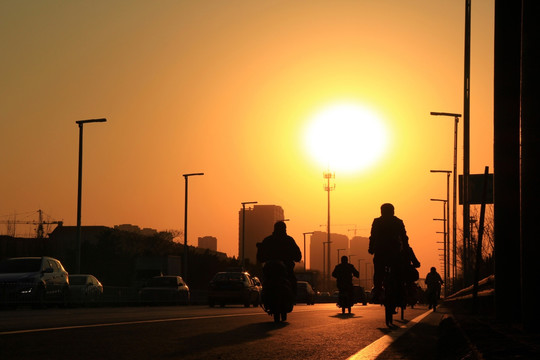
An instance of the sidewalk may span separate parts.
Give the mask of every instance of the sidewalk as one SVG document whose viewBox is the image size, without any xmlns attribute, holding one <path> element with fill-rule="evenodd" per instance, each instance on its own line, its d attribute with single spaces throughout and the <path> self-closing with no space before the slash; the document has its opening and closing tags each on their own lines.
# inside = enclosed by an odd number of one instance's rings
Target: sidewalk
<svg viewBox="0 0 540 360">
<path fill-rule="evenodd" d="M 447 301 L 437 308 L 437 312 L 432 312 L 410 330 L 398 339 L 377 358 L 377 360 L 387 360 L 406 359 L 410 360 L 439 359 L 447 360 L 460 359 L 467 360 L 540 359 L 540 334 L 528 334 L 515 327 L 507 326 L 497 323 L 491 313 L 485 312 L 472 316 L 468 301 Z"/>
</svg>

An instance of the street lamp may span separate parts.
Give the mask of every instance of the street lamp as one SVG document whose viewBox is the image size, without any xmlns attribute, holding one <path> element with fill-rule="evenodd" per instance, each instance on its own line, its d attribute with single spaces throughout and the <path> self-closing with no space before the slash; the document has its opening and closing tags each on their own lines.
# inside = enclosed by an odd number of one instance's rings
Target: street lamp
<svg viewBox="0 0 540 360">
<path fill-rule="evenodd" d="M 183 273 L 183 277 L 184 281 L 188 281 L 187 277 L 188 269 L 188 256 L 187 233 L 187 228 L 188 198 L 188 177 L 193 176 L 197 176 L 204 175 L 204 173 L 190 173 L 188 174 L 183 174 L 185 181 L 185 198 L 184 221 L 184 256 Z"/>
<path fill-rule="evenodd" d="M 252 201 L 250 202 L 242 202 L 242 243 L 241 252 L 242 252 L 241 256 L 241 260 L 242 268 L 244 268 L 245 262 L 245 213 L 245 205 L 248 204 L 257 204 L 257 201 Z"/>
<path fill-rule="evenodd" d="M 446 206 L 446 217 L 448 221 L 446 223 L 446 230 L 447 236 L 446 238 L 447 242 L 448 264 L 450 265 L 451 261 L 450 260 L 450 223 L 449 219 L 450 215 L 450 209 L 449 188 L 449 184 L 451 171 L 447 170 L 430 170 L 431 173 L 446 173 L 447 177 L 447 183 Z M 455 278 L 455 268 L 456 266 L 455 261 L 452 261 L 452 278 Z M 455 255 L 455 246 L 455 241 L 454 246 L 452 250 Z M 447 269 L 450 276 L 450 268 Z M 455 232 L 455 225 L 453 228 Z M 454 209 L 454 215 L 455 213 L 455 207 Z M 455 217 L 454 220 L 455 223 Z M 455 233 L 454 236 L 455 239 Z"/>
<path fill-rule="evenodd" d="M 457 252 L 457 235 L 456 237 L 457 229 L 457 185 L 457 159 L 458 125 L 461 114 L 454 113 L 438 112 L 431 112 L 430 114 L 434 116 L 448 116 L 454 118 L 454 139 L 453 162 L 453 197 L 452 201 L 453 203 L 452 226 L 452 240 L 453 256 L 452 260 L 453 266 L 453 277 L 455 280 L 456 274 L 457 260 L 456 256 Z M 469 154 L 464 154 L 464 160 L 468 155 Z M 464 179 L 464 184 L 466 181 L 468 186 L 468 181 Z M 468 204 L 468 198 L 463 197 L 465 198 Z M 465 200 L 464 203 L 465 206 Z"/>
<path fill-rule="evenodd" d="M 304 271 L 306 271 L 306 262 L 307 258 L 306 251 L 306 235 L 313 235 L 314 232 L 305 232 L 303 233 L 304 243 Z"/>
<path fill-rule="evenodd" d="M 81 214 L 82 192 L 82 163 L 83 141 L 83 125 L 86 123 L 107 122 L 106 118 L 101 118 L 97 119 L 93 119 L 83 120 L 76 121 L 79 127 L 79 147 L 78 180 L 78 187 L 77 210 L 77 227 L 76 232 L 77 250 L 77 254 L 76 267 L 77 273 L 81 273 Z"/>
<path fill-rule="evenodd" d="M 326 275 L 327 287 L 328 289 L 330 286 L 331 256 L 330 249 L 331 243 L 330 220 L 330 192 L 335 189 L 335 184 L 331 186 L 330 181 L 335 178 L 335 174 L 328 171 L 323 173 L 323 178 L 327 180 L 327 184 L 324 185 L 324 188 L 327 193 L 327 239 L 328 249 L 327 258 L 328 256 L 327 263 L 327 271 Z"/>
<path fill-rule="evenodd" d="M 447 214 L 446 210 L 447 208 L 448 200 L 442 199 L 429 199 L 432 201 L 436 201 L 443 202 L 443 219 L 436 218 L 435 221 L 443 221 L 443 248 L 444 270 L 444 276 L 445 290 L 447 286 L 447 277 L 449 258 L 449 248 L 447 244 L 448 235 L 447 230 L 447 225 L 448 223 L 447 218 Z"/>
</svg>

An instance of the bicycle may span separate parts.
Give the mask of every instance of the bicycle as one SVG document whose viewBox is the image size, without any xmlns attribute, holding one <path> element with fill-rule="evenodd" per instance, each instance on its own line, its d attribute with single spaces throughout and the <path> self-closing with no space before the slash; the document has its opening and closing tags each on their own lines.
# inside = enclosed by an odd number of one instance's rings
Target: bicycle
<svg viewBox="0 0 540 360">
<path fill-rule="evenodd" d="M 393 315 L 398 313 L 396 312 L 397 307 L 401 307 L 401 319 L 404 319 L 405 302 L 404 301 L 404 284 L 398 272 L 392 266 L 385 266 L 385 273 L 383 281 L 384 299 L 382 302 L 385 308 L 385 321 L 387 326 L 391 328 L 394 327 L 393 322 Z"/>
</svg>

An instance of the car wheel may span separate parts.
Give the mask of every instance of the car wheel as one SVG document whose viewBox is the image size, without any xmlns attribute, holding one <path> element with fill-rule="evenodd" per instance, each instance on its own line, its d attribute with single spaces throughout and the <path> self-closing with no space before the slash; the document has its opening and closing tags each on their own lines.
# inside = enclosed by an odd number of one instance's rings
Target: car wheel
<svg viewBox="0 0 540 360">
<path fill-rule="evenodd" d="M 45 289 L 42 285 L 37 288 L 36 295 L 33 306 L 34 308 L 41 309 L 45 307 Z"/>
<path fill-rule="evenodd" d="M 64 308 L 68 307 L 70 298 L 70 293 L 69 288 L 65 287 L 62 290 L 60 301 L 60 307 Z"/>
</svg>

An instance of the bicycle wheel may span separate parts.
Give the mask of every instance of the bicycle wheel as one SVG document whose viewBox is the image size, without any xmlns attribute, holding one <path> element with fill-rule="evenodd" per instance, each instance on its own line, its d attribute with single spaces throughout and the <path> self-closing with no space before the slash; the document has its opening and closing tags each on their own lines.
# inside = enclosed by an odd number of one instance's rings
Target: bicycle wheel
<svg viewBox="0 0 540 360">
<path fill-rule="evenodd" d="M 389 304 L 385 304 L 385 320 L 386 324 L 388 327 L 392 327 L 393 325 L 393 319 L 394 307 Z"/>
</svg>

